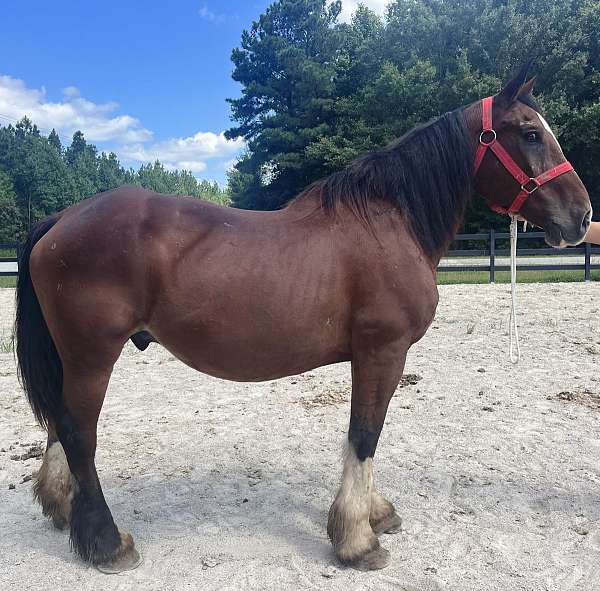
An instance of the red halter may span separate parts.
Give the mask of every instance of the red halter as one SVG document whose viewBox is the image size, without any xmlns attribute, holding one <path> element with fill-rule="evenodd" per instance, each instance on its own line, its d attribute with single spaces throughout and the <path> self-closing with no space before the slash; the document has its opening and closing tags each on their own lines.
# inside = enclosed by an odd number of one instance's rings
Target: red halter
<svg viewBox="0 0 600 591">
<path fill-rule="evenodd" d="M 558 177 L 573 170 L 573 166 L 567 161 L 560 164 L 534 178 L 529 177 L 518 165 L 497 140 L 497 134 L 493 127 L 492 111 L 493 97 L 489 97 L 482 100 L 482 131 L 479 138 L 479 144 L 476 152 L 474 170 L 476 175 L 488 149 L 490 149 L 519 184 L 521 189 L 512 204 L 507 208 L 492 204 L 489 205 L 490 209 L 499 213 L 515 213 L 519 211 L 525 200 L 541 186 Z"/>
</svg>

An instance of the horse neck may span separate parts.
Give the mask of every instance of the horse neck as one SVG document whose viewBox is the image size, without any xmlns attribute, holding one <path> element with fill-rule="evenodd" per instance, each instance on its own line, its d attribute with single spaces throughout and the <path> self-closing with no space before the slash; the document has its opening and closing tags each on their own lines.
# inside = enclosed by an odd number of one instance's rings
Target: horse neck
<svg viewBox="0 0 600 591">
<path fill-rule="evenodd" d="M 463 119 L 465 129 L 471 142 L 473 154 L 475 154 L 476 148 L 479 139 L 481 123 L 481 106 L 479 101 L 470 105 L 463 110 Z M 437 267 L 442 259 L 446 254 L 464 222 L 467 207 L 474 195 L 473 182 L 471 183 L 471 191 L 465 191 L 466 202 L 464 204 L 464 210 L 462 215 L 457 219 L 449 239 L 430 259 L 433 265 Z"/>
<path fill-rule="evenodd" d="M 291 201 L 281 212 L 289 220 L 310 220 L 315 229 L 323 224 L 328 225 L 334 216 L 338 223 L 349 228 L 362 227 L 361 233 L 367 235 L 387 251 L 397 251 L 398 256 L 406 247 L 406 243 L 403 237 L 409 237 L 421 251 L 423 258 L 427 260 L 433 270 L 437 267 L 441 259 L 447 252 L 462 223 L 462 217 L 457 222 L 447 243 L 442 245 L 432 256 L 424 252 L 417 237 L 413 235 L 401 209 L 387 201 L 375 200 L 370 204 L 371 226 L 369 227 L 362 221 L 344 204 L 340 204 L 335 212 L 327 212 L 323 209 L 318 191 L 310 191 Z"/>
</svg>

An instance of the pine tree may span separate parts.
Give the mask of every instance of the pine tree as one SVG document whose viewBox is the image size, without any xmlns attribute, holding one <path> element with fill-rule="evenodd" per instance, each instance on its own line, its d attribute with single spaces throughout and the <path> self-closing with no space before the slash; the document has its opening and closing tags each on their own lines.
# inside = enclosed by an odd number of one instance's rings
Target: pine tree
<svg viewBox="0 0 600 591">
<path fill-rule="evenodd" d="M 299 186 L 303 186 L 322 171 L 320 164 L 307 161 L 306 150 L 311 144 L 330 132 L 329 124 L 334 104 L 334 78 L 338 39 L 332 27 L 341 11 L 341 1 L 330 3 L 326 0 L 279 0 L 270 6 L 249 31 L 244 31 L 240 48 L 233 50 L 232 57 L 235 67 L 232 77 L 243 85 L 242 98 L 230 100 L 234 120 L 239 124 L 227 132 L 227 138 L 245 137 L 249 145 L 249 151 L 235 167 L 252 182 L 248 189 L 253 192 L 253 203 L 248 203 L 248 196 L 243 193 L 234 195 L 235 200 L 257 208 L 276 208 L 294 195 Z"/>
<path fill-rule="evenodd" d="M 65 152 L 65 159 L 73 174 L 77 187 L 77 195 L 78 199 L 89 197 L 99 192 L 101 184 L 98 177 L 99 170 L 99 164 L 97 154 L 97 148 L 93 145 L 87 144 L 84 135 L 81 131 L 76 131 L 73 136 L 72 142 Z"/>
<path fill-rule="evenodd" d="M 119 162 L 115 153 L 111 151 L 108 155 L 103 152 L 96 160 L 96 184 L 95 189 L 99 192 L 107 191 L 129 183 L 129 176 Z"/>
<path fill-rule="evenodd" d="M 17 196 L 10 176 L 0 169 L 0 241 L 5 243 L 22 242 L 25 237 L 24 225 L 21 212 L 17 203 Z"/>
<path fill-rule="evenodd" d="M 59 154 L 63 154 L 63 148 L 58 134 L 54 128 L 53 128 L 50 133 L 47 139 L 49 145 L 53 147 Z"/>
</svg>

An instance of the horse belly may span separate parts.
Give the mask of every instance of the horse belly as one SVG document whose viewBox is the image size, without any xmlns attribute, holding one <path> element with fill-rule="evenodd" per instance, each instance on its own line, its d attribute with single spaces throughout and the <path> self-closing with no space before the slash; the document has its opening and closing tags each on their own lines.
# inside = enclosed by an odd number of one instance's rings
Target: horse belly
<svg viewBox="0 0 600 591">
<path fill-rule="evenodd" d="M 197 370 L 215 377 L 236 381 L 264 381 L 297 374 L 320 366 L 350 360 L 349 340 L 346 336 L 342 324 L 331 317 L 299 323 L 291 322 L 289 317 L 270 314 L 268 321 L 258 319 L 251 314 L 242 315 L 231 312 L 209 320 L 197 320 L 154 327 L 150 330 L 160 343 L 182 361 Z"/>
</svg>

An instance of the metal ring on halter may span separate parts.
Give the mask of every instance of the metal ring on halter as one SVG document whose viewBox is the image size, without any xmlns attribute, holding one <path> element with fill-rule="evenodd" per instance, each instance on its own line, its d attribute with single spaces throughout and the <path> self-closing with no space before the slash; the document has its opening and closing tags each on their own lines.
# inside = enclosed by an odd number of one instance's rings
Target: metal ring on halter
<svg viewBox="0 0 600 591">
<path fill-rule="evenodd" d="M 495 130 L 493 129 L 484 129 L 481 133 L 480 135 L 479 142 L 482 146 L 488 147 L 495 143 L 497 139 L 497 135 Z M 485 133 L 489 133 L 493 134 L 492 140 L 488 142 L 485 142 L 483 138 Z"/>
<path fill-rule="evenodd" d="M 534 178 L 530 178 L 527 182 L 521 185 L 521 189 L 529 195 L 530 195 L 536 191 L 542 185 Z M 527 187 L 531 182 L 534 185 L 532 189 L 530 189 Z"/>
</svg>

